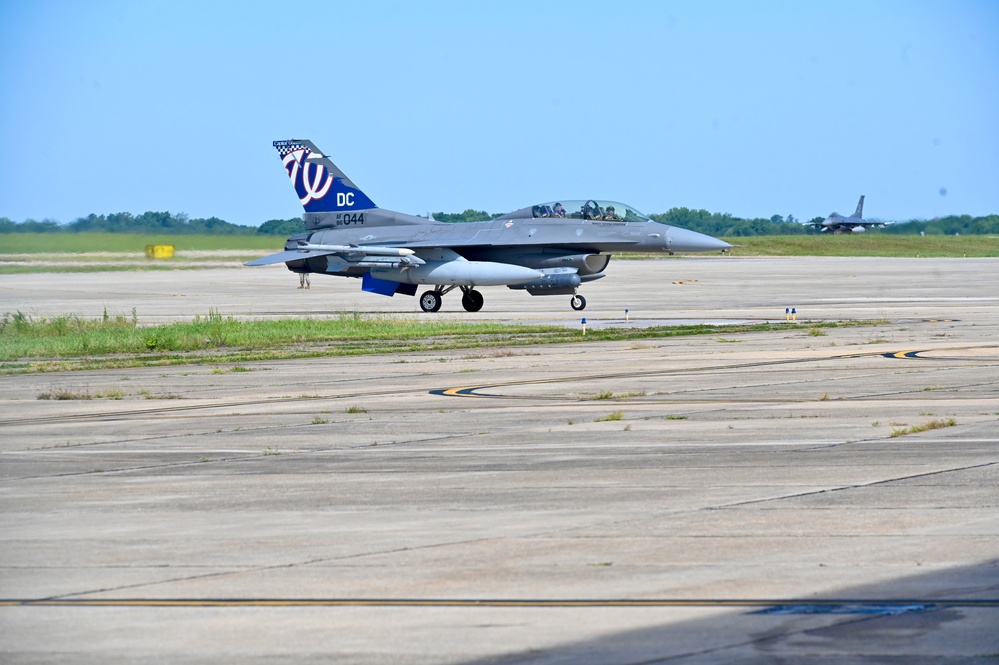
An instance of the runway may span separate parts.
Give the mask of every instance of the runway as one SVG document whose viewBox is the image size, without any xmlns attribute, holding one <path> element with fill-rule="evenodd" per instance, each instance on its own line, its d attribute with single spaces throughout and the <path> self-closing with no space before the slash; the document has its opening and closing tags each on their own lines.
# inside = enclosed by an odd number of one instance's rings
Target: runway
<svg viewBox="0 0 999 665">
<path fill-rule="evenodd" d="M 534 322 L 619 326 L 661 321 L 783 321 L 785 308 L 795 306 L 799 322 L 873 320 L 869 325 L 603 342 L 304 359 L 217 366 L 176 366 L 3 376 L 0 384 L 0 660 L 7 662 L 129 662 L 572 663 L 993 662 L 999 642 L 999 309 L 996 259 L 784 259 L 718 257 L 611 263 L 608 278 L 587 286 L 584 313 L 570 311 L 567 297 L 535 298 L 501 288 L 484 289 L 484 310 L 470 316 L 449 296 L 440 317 Z M 314 278 L 312 290 L 298 290 L 296 277 L 279 268 L 164 272 L 13 275 L 0 278 L 0 310 L 42 316 L 135 311 L 141 323 L 188 319 L 211 309 L 239 318 L 367 312 L 423 318 L 414 299 L 361 294 L 355 281 Z M 122 397 L 59 401 L 38 396 L 56 390 Z"/>
</svg>

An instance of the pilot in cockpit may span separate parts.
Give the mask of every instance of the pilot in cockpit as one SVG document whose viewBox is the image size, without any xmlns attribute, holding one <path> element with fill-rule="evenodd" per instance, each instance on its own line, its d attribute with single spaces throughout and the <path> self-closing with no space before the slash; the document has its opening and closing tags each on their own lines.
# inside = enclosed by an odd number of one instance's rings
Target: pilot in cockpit
<svg viewBox="0 0 999 665">
<path fill-rule="evenodd" d="M 621 219 L 616 213 L 614 206 L 611 205 L 606 208 L 604 219 L 608 221 L 620 221 Z"/>
<path fill-rule="evenodd" d="M 555 217 L 562 218 L 566 217 L 566 212 L 562 204 L 559 202 L 554 205 L 553 216 Z"/>
</svg>

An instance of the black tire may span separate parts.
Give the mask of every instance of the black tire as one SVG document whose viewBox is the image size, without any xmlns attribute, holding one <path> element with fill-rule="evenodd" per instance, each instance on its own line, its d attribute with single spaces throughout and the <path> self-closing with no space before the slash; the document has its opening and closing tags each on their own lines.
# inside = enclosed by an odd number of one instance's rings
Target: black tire
<svg viewBox="0 0 999 665">
<path fill-rule="evenodd" d="M 419 302 L 421 309 L 426 312 L 435 312 L 439 311 L 442 305 L 442 298 L 435 290 L 427 290 L 420 297 Z"/>
<path fill-rule="evenodd" d="M 584 309 L 586 305 L 586 301 L 584 297 L 580 295 L 574 295 L 570 301 L 571 306 L 573 310 L 580 311 Z"/>
<path fill-rule="evenodd" d="M 462 305 L 467 312 L 478 312 L 483 306 L 484 302 L 484 298 L 481 293 L 473 289 L 463 293 L 462 300 Z"/>
</svg>

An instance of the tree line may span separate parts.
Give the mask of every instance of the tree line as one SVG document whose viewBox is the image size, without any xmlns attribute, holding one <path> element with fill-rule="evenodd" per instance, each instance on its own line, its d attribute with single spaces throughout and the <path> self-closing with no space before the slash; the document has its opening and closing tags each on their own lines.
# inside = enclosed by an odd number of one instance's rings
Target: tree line
<svg viewBox="0 0 999 665">
<path fill-rule="evenodd" d="M 91 214 L 64 225 L 52 220 L 15 222 L 0 216 L 0 233 L 37 232 L 71 233 L 94 232 L 149 234 L 263 235 L 287 236 L 306 231 L 300 217 L 268 220 L 258 227 L 237 225 L 215 217 L 193 219 L 183 213 L 156 212 L 151 211 L 136 215 L 126 212 L 103 215 Z M 727 213 L 714 213 L 681 207 L 671 209 L 664 213 L 649 215 L 655 221 L 718 237 L 735 237 L 816 233 L 815 224 L 823 222 L 822 216 L 803 223 L 791 216 L 774 215 L 770 218 L 743 219 Z M 999 214 L 979 217 L 953 215 L 931 220 L 915 220 L 890 224 L 884 229 L 868 228 L 869 233 L 947 235 L 968 235 L 999 234 Z M 459 213 L 434 212 L 432 217 L 438 221 L 453 223 L 484 221 L 496 218 L 501 214 L 469 209 Z"/>
<path fill-rule="evenodd" d="M 18 224 L 7 218 L 0 218 L 0 233 L 25 232 L 63 232 L 67 233 L 94 232 L 152 234 L 196 234 L 219 235 L 252 235 L 258 232 L 258 228 L 232 224 L 216 217 L 191 219 L 184 213 L 174 213 L 149 211 L 138 215 L 125 212 L 103 215 L 91 214 L 64 225 L 52 220 L 35 221 L 30 219 Z"/>
</svg>

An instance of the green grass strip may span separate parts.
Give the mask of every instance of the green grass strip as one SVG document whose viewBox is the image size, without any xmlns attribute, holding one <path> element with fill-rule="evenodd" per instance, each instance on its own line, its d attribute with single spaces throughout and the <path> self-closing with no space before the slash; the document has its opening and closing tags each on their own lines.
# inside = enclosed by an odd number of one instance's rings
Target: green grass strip
<svg viewBox="0 0 999 665">
<path fill-rule="evenodd" d="M 895 235 L 883 233 L 861 234 L 824 234 L 793 236 L 764 236 L 725 238 L 727 242 L 738 246 L 728 251 L 734 256 L 803 256 L 936 258 L 999 257 L 999 236 L 989 236 Z"/>
<path fill-rule="evenodd" d="M 334 319 L 290 318 L 274 320 L 240 321 L 211 311 L 206 317 L 197 316 L 192 322 L 139 327 L 134 312 L 131 319 L 119 315 L 96 320 L 75 316 L 33 319 L 20 313 L 2 315 L 0 323 L 0 373 L 13 373 L 171 364 L 209 364 L 285 358 L 436 351 L 465 348 L 604 341 L 793 330 L 805 332 L 816 327 L 832 327 L 855 324 L 836 323 L 666 326 L 660 327 L 612 327 L 589 330 L 584 337 L 578 329 L 560 326 L 514 325 L 437 320 L 432 321 L 344 314 Z"/>
<path fill-rule="evenodd" d="M 888 257 L 999 257 L 999 235 L 939 236 L 898 235 L 874 231 L 863 234 L 817 234 L 782 236 L 726 237 L 727 241 L 737 246 L 728 252 L 735 256 L 865 256 Z M 183 252 L 240 250 L 247 252 L 246 257 L 257 257 L 283 249 L 285 237 L 261 235 L 243 236 L 221 235 L 151 235 L 104 233 L 13 233 L 0 235 L 0 254 L 35 254 L 36 260 L 73 261 L 76 254 L 97 252 L 132 253 L 135 259 L 145 258 L 145 246 L 150 245 L 173 245 L 182 258 Z M 637 254 L 617 253 L 616 258 L 661 258 L 662 254 Z M 28 267 L 6 266 L 4 272 L 29 272 Z M 182 267 L 176 259 L 160 261 L 163 267 Z M 49 271 L 66 269 L 49 267 Z M 92 257 L 79 260 L 94 261 Z M 242 262 L 228 256 L 235 263 Z"/>
<path fill-rule="evenodd" d="M 76 253 L 109 252 L 133 252 L 139 257 L 145 257 L 146 245 L 173 245 L 176 251 L 245 250 L 260 251 L 264 253 L 281 251 L 286 237 L 269 235 L 200 235 L 192 234 L 154 235 L 90 232 L 77 233 L 13 233 L 0 235 L 0 254 L 57 254 L 56 259 L 66 260 Z"/>
</svg>

